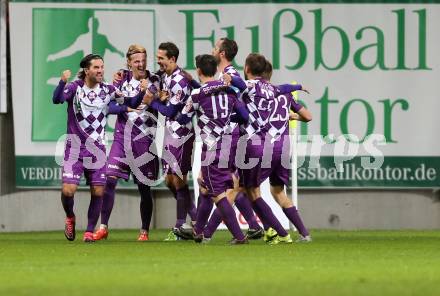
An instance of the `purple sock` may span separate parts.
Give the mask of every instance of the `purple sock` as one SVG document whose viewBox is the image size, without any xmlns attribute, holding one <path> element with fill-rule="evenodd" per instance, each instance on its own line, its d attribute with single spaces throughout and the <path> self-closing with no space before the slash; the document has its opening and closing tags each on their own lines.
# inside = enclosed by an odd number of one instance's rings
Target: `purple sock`
<svg viewBox="0 0 440 296">
<path fill-rule="evenodd" d="M 263 225 L 263 229 L 266 231 L 270 228 L 270 224 L 269 226 L 266 221 L 260 217 L 259 217 L 258 213 L 257 215 L 260 221 Z"/>
<path fill-rule="evenodd" d="M 100 214 L 103 200 L 102 196 L 93 196 L 92 194 L 91 198 L 88 211 L 88 223 L 86 231 L 89 232 L 93 232 L 94 230 Z"/>
<path fill-rule="evenodd" d="M 208 220 L 208 219 L 213 207 L 213 203 L 211 199 L 206 195 L 205 195 L 200 192 L 199 195 L 199 199 L 200 201 L 197 213 L 196 223 L 194 227 L 194 230 L 196 234 L 201 234 L 203 231 Z"/>
<path fill-rule="evenodd" d="M 188 185 L 184 186 L 186 193 L 185 201 L 185 205 L 187 212 L 190 217 L 191 221 L 196 221 L 197 217 L 197 212 L 194 201 L 193 200 L 191 196 L 191 194 L 189 190 Z"/>
<path fill-rule="evenodd" d="M 175 226 L 177 228 L 181 226 L 185 223 L 186 219 L 186 212 L 187 214 L 186 207 L 186 200 L 188 188 L 186 186 L 176 191 L 176 211 L 177 209 L 176 218 L 177 218 Z"/>
<path fill-rule="evenodd" d="M 65 196 L 64 194 L 61 194 L 61 200 L 63 208 L 66 214 L 66 217 L 71 218 L 75 216 L 73 208 L 74 206 L 74 197 Z"/>
<path fill-rule="evenodd" d="M 289 208 L 283 208 L 283 211 L 288 218 L 296 228 L 301 235 L 304 236 L 304 237 L 309 235 L 309 233 L 305 226 L 304 225 L 297 210 L 295 206 L 293 206 Z"/>
<path fill-rule="evenodd" d="M 103 201 L 102 199 L 101 220 L 101 224 L 108 225 L 109 219 L 114 205 L 115 195 L 115 190 L 117 183 L 118 179 L 109 177 L 108 176 L 104 190 Z"/>
<path fill-rule="evenodd" d="M 260 218 L 266 221 L 268 225 L 277 231 L 278 234 L 283 237 L 287 235 L 289 235 L 278 220 L 273 213 L 271 209 L 265 201 L 260 197 L 258 197 L 252 204 L 254 210 Z"/>
<path fill-rule="evenodd" d="M 217 207 L 217 209 L 215 209 L 208 222 L 203 232 L 205 238 L 211 238 L 214 233 L 222 221 L 222 216 L 220 211 Z"/>
<path fill-rule="evenodd" d="M 146 185 L 142 184 L 138 184 L 138 189 L 141 196 L 140 207 L 141 223 L 142 221 L 141 229 L 148 231 L 150 226 L 152 216 L 153 208 L 153 202 L 151 194 L 150 187 Z"/>
<path fill-rule="evenodd" d="M 244 193 L 240 192 L 237 196 L 235 200 L 235 204 L 237 208 L 243 216 L 247 222 L 249 226 L 250 229 L 254 229 L 256 230 L 261 229 L 261 228 L 257 221 L 253 211 L 252 208 L 252 204 Z"/>
<path fill-rule="evenodd" d="M 237 220 L 235 216 L 235 212 L 231 205 L 229 203 L 227 199 L 228 198 L 222 198 L 216 205 L 219 210 L 221 213 L 227 227 L 235 239 L 239 240 L 243 240 L 246 238 L 245 237 L 241 230 Z"/>
</svg>

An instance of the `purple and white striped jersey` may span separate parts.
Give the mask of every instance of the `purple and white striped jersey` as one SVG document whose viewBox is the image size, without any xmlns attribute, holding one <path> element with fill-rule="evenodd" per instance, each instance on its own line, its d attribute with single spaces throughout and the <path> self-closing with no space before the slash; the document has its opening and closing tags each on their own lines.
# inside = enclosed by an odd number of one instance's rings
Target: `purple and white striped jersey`
<svg viewBox="0 0 440 296">
<path fill-rule="evenodd" d="M 132 131 L 132 138 L 136 137 L 141 133 L 149 138 L 154 138 L 157 128 L 157 111 L 149 107 L 145 104 L 141 103 L 137 108 L 138 112 L 134 111 L 125 113 L 118 114 L 115 130 L 115 137 L 120 137 L 124 135 L 124 128 L 128 120 L 138 131 Z M 133 97 L 139 94 L 140 90 L 140 81 L 134 78 L 132 71 L 124 71 L 122 80 L 113 84 L 123 93 L 124 97 Z M 150 93 L 156 94 L 160 88 L 160 78 L 147 70 L 146 72 L 146 79 L 148 79 L 148 83 L 147 88 Z"/>
<path fill-rule="evenodd" d="M 294 96 L 290 93 L 278 95 L 273 101 L 273 105 L 271 107 L 271 114 L 269 120 L 269 129 L 267 133 L 271 136 L 271 143 L 275 142 L 279 137 L 287 135 L 289 132 L 288 126 L 289 118 L 289 111 L 292 110 L 297 113 L 303 106 L 295 101 Z"/>
<path fill-rule="evenodd" d="M 178 66 L 171 75 L 165 75 L 164 80 L 163 86 L 163 90 L 168 92 L 169 97 L 167 105 L 171 104 L 179 107 L 180 110 L 185 106 L 186 102 L 190 96 L 191 90 L 190 82 L 188 80 L 183 74 L 181 69 Z M 178 139 L 186 136 L 193 131 L 193 126 L 191 121 L 184 125 L 179 124 L 176 119 L 181 115 L 181 110 L 172 118 L 166 117 L 166 127 L 172 136 L 174 138 Z"/>
<path fill-rule="evenodd" d="M 102 83 L 98 84 L 95 88 L 91 89 L 81 80 L 76 80 L 66 85 L 63 91 L 63 100 L 68 102 L 68 112 L 67 133 L 78 135 L 83 142 L 88 138 L 92 138 L 100 144 L 104 144 L 105 128 L 107 122 L 108 106 L 109 102 L 115 98 L 115 86 Z"/>
<path fill-rule="evenodd" d="M 235 106 L 238 101 L 237 96 L 233 91 L 225 92 L 223 83 L 217 81 L 211 81 L 204 84 L 198 89 L 194 89 L 187 101 L 185 106 L 182 111 L 182 114 L 186 114 L 188 117 L 192 117 L 195 112 L 198 117 L 198 125 L 200 129 L 201 137 L 204 143 L 204 148 L 210 150 L 217 147 L 219 142 L 224 134 L 225 134 L 230 123 L 230 118 Z"/>
<path fill-rule="evenodd" d="M 269 129 L 269 120 L 272 113 L 273 104 L 275 99 L 280 93 L 278 88 L 270 83 L 260 78 L 253 80 L 246 80 L 247 87 L 244 91 L 241 97 L 249 112 L 249 122 L 241 126 L 242 130 L 242 133 L 246 133 L 250 137 L 255 134 L 259 134 L 264 136 Z"/>
</svg>

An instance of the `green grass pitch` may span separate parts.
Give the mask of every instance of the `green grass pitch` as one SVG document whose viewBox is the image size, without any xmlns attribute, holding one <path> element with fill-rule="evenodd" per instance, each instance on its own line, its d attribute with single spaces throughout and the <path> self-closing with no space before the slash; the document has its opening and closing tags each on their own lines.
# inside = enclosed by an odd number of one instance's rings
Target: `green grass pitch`
<svg viewBox="0 0 440 296">
<path fill-rule="evenodd" d="M 108 241 L 86 244 L 81 241 L 82 232 L 77 233 L 77 239 L 74 243 L 66 241 L 62 232 L 52 232 L 0 234 L 0 295 L 205 295 L 385 295 L 440 295 L 440 233 L 433 231 L 312 231 L 314 241 L 309 244 L 297 244 L 270 246 L 261 241 L 251 241 L 250 245 L 232 246 L 226 245 L 231 235 L 224 231 L 218 232 L 210 245 L 200 245 L 190 241 L 162 242 L 168 232 L 164 230 L 152 230 L 149 242 L 141 243 L 136 241 L 137 231 L 111 231 Z"/>
</svg>

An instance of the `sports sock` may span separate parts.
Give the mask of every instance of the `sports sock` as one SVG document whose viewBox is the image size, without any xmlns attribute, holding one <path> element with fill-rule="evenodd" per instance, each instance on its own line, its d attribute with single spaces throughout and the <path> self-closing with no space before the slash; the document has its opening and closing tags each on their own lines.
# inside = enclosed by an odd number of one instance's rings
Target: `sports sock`
<svg viewBox="0 0 440 296">
<path fill-rule="evenodd" d="M 191 196 L 191 194 L 189 190 L 188 185 L 185 185 L 184 189 L 185 191 L 185 207 L 187 212 L 190 217 L 191 221 L 196 221 L 197 217 L 197 212 L 194 201 L 193 200 Z"/>
<path fill-rule="evenodd" d="M 141 197 L 140 204 L 140 212 L 141 220 L 142 224 L 141 229 L 148 231 L 150 226 L 152 216 L 153 208 L 153 201 L 152 199 L 150 187 L 146 185 L 142 184 L 138 184 L 138 189 L 140 193 Z"/>
<path fill-rule="evenodd" d="M 194 230 L 196 234 L 201 234 L 203 231 L 208 220 L 208 219 L 213 207 L 213 203 L 211 199 L 206 195 L 200 192 L 199 193 L 199 199 L 200 201 L 197 213 L 196 223 L 194 227 Z"/>
<path fill-rule="evenodd" d="M 218 227 L 222 221 L 222 215 L 219 209 L 215 209 L 208 222 L 203 232 L 205 238 L 211 238 Z"/>
<path fill-rule="evenodd" d="M 305 226 L 304 225 L 302 220 L 300 217 L 299 213 L 296 208 L 297 207 L 293 206 L 289 208 L 283 208 L 283 211 L 287 217 L 292 223 L 301 235 L 304 236 L 304 237 L 309 235 L 309 233 Z"/>
<path fill-rule="evenodd" d="M 96 196 L 92 195 L 91 198 L 88 211 L 88 222 L 86 231 L 89 232 L 93 232 L 94 230 L 100 214 L 102 205 L 102 200 L 103 200 L 102 196 Z"/>
<path fill-rule="evenodd" d="M 188 189 L 185 187 L 183 187 L 177 190 L 176 191 L 176 222 L 175 227 L 177 228 L 181 226 L 185 223 L 186 219 L 186 212 L 187 214 L 186 207 L 186 199 L 188 192 L 187 194 Z"/>
<path fill-rule="evenodd" d="M 75 216 L 73 208 L 74 206 L 74 196 L 71 197 L 64 195 L 62 192 L 61 196 L 61 200 L 63 208 L 66 214 L 66 217 L 71 218 Z"/>
<path fill-rule="evenodd" d="M 118 179 L 114 178 L 108 177 L 106 183 L 102 200 L 101 219 L 101 224 L 109 226 L 108 225 L 109 219 L 114 205 L 115 197 L 115 190 L 117 183 Z"/>
<path fill-rule="evenodd" d="M 275 216 L 272 211 L 268 204 L 260 197 L 258 197 L 255 201 L 251 202 L 254 210 L 260 218 L 277 231 L 278 235 L 282 236 L 283 237 L 287 235 L 288 235 L 287 231 L 283 228 L 281 224 Z"/>
<path fill-rule="evenodd" d="M 252 205 L 248 198 L 244 193 L 240 192 L 237 196 L 235 200 L 235 204 L 237 208 L 243 216 L 247 222 L 249 226 L 249 228 L 257 230 L 261 228 L 257 221 L 253 211 L 252 209 Z"/>
<path fill-rule="evenodd" d="M 241 230 L 237 220 L 235 216 L 235 212 L 231 205 L 229 203 L 227 199 L 228 198 L 222 198 L 216 205 L 218 209 L 219 209 L 227 227 L 235 239 L 239 240 L 243 240 L 246 238 L 245 237 Z"/>
</svg>

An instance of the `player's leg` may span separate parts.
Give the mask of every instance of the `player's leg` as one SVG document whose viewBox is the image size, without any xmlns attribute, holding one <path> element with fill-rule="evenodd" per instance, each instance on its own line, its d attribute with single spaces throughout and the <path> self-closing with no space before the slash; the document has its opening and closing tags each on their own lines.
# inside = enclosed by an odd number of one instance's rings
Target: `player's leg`
<svg viewBox="0 0 440 296">
<path fill-rule="evenodd" d="M 179 209 L 182 209 L 182 206 L 179 207 L 179 203 L 177 201 L 177 194 L 176 189 L 174 186 L 173 178 L 173 174 L 171 173 L 166 173 L 165 178 L 165 184 L 172 193 L 176 201 L 176 224 L 178 223 L 177 221 L 182 215 Z M 165 241 L 175 241 L 179 239 L 174 233 L 172 228 L 171 230 L 168 234 L 164 240 Z M 168 165 L 167 165 L 165 166 L 164 167 L 164 172 L 168 172 Z M 187 214 L 183 215 L 186 216 L 186 215 Z"/>
<path fill-rule="evenodd" d="M 248 223 L 249 227 L 247 234 L 248 239 L 258 239 L 262 237 L 264 232 L 258 223 L 254 214 L 251 203 L 244 192 L 239 188 L 234 188 L 234 190 L 228 190 L 227 195 L 228 200 L 232 206 L 234 202 L 240 212 Z M 204 238 L 211 239 L 214 233 L 222 221 L 222 217 L 219 209 L 216 209 L 211 216 L 203 232 Z"/>
<path fill-rule="evenodd" d="M 84 234 L 83 239 L 84 242 L 94 242 L 93 233 L 96 225 L 98 221 L 101 210 L 105 183 L 99 184 L 101 183 L 90 183 L 90 189 L 91 197 L 87 214 L 88 220 L 86 231 Z"/>
<path fill-rule="evenodd" d="M 173 163 L 168 163 L 166 159 L 164 159 L 165 166 L 163 171 L 167 174 L 165 180 L 167 185 L 174 194 L 176 199 L 176 222 L 174 227 L 165 240 L 177 240 L 176 232 L 185 223 L 187 214 L 191 213 L 191 220 L 195 222 L 196 216 L 195 206 L 192 200 L 190 192 L 187 183 L 187 173 L 191 170 L 192 152 L 194 137 L 190 137 L 186 139 L 179 140 L 175 139 L 167 139 L 168 142 L 165 147 L 166 153 L 172 156 Z"/>
<path fill-rule="evenodd" d="M 237 194 L 237 190 L 234 190 L 238 187 L 234 182 L 233 176 L 227 171 L 231 169 L 231 164 L 229 163 L 227 168 L 223 169 L 219 169 L 221 156 L 223 156 L 222 151 L 214 153 L 210 151 L 202 151 L 202 157 L 206 163 L 210 165 L 202 167 L 202 171 L 206 176 L 206 180 L 207 184 L 203 181 L 203 187 L 205 187 L 207 192 L 217 191 L 219 192 L 226 191 L 226 196 L 230 204 L 234 204 L 234 201 Z M 206 226 L 203 231 L 203 237 L 205 241 L 209 241 L 212 237 L 215 232 L 222 221 L 222 215 L 219 209 L 216 208 L 207 222 L 205 221 Z M 225 184 L 228 182 L 231 185 L 222 187 L 222 184 L 218 185 L 218 180 L 223 178 L 225 178 L 221 176 L 224 174 L 230 174 L 231 176 L 224 180 Z M 196 233 L 199 239 L 201 233 L 199 228 Z M 209 168 L 211 172 L 211 176 L 209 176 Z M 238 186 L 238 179 L 234 179 L 237 183 Z M 220 189 L 216 189 L 215 187 L 220 187 Z M 208 212 L 206 218 L 208 218 L 209 214 Z"/>
<path fill-rule="evenodd" d="M 176 190 L 176 218 L 175 229 L 181 226 L 186 222 L 187 210 L 187 201 L 190 197 L 190 193 L 187 184 L 187 175 L 183 175 L 181 179 L 179 176 L 173 174 L 173 175 L 169 176 L 172 178 L 173 186 Z"/>
<path fill-rule="evenodd" d="M 182 150 L 180 164 L 179 163 L 183 176 L 187 176 L 192 169 L 193 155 L 194 149 L 195 135 L 191 135 L 185 142 L 182 146 Z M 193 199 L 189 191 L 187 179 L 184 180 L 185 186 L 185 205 L 186 211 L 191 220 L 193 226 L 195 223 L 197 214 L 197 210 Z"/>
<path fill-rule="evenodd" d="M 62 185 L 61 202 L 66 215 L 65 224 L 65 229 L 64 234 L 66 238 L 70 241 L 74 240 L 76 236 L 76 232 L 75 228 L 76 222 L 76 218 L 74 212 L 74 197 L 82 175 L 84 170 L 81 160 L 77 160 L 73 163 L 69 161 L 72 151 L 67 142 L 64 157 L 64 161 L 62 176 Z"/>
<path fill-rule="evenodd" d="M 108 236 L 108 227 L 109 221 L 112 211 L 114 205 L 115 197 L 115 191 L 119 177 L 128 180 L 130 171 L 128 164 L 127 164 L 118 160 L 120 159 L 125 159 L 125 154 L 123 144 L 119 139 L 115 139 L 112 145 L 109 155 L 107 163 L 106 172 L 107 177 L 104 189 L 102 205 L 101 212 L 101 223 L 99 228 L 94 234 L 94 239 L 97 240 L 106 239 Z"/>
<path fill-rule="evenodd" d="M 140 204 L 140 208 L 141 224 L 142 222 L 140 233 L 137 241 L 146 241 L 150 238 L 148 236 L 153 210 L 153 201 L 151 193 L 150 186 L 143 184 L 138 182 L 138 189 L 140 193 L 141 197 Z"/>
<path fill-rule="evenodd" d="M 250 202 L 246 194 L 242 188 L 238 187 L 239 185 L 238 179 L 235 174 L 233 174 L 234 184 L 234 193 L 236 193 L 235 200 L 235 204 L 237 208 L 243 216 L 248 224 L 249 228 L 247 232 L 247 237 L 250 239 L 258 239 L 262 237 L 264 231 L 258 223 Z"/>
<path fill-rule="evenodd" d="M 76 233 L 75 228 L 76 220 L 75 222 L 74 205 L 74 195 L 77 189 L 78 184 L 73 184 L 63 183 L 62 185 L 61 202 L 66 215 L 65 224 L 65 229 L 64 233 L 67 240 L 72 241 L 75 239 Z"/>
<path fill-rule="evenodd" d="M 232 134 L 225 137 L 226 142 L 230 142 L 230 150 L 228 151 L 229 155 L 229 161 L 228 166 L 231 171 L 234 184 L 234 188 L 232 193 L 227 195 L 231 203 L 235 203 L 236 206 L 247 222 L 249 227 L 247 234 L 248 239 L 257 239 L 261 237 L 263 233 L 263 231 L 257 221 L 251 205 L 249 201 L 243 188 L 240 187 L 237 170 L 236 161 L 237 148 L 239 140 L 239 129 L 235 128 L 232 133 Z"/>
<path fill-rule="evenodd" d="M 210 240 L 222 221 L 222 215 L 219 209 L 217 207 L 213 212 L 207 223 L 205 228 L 203 231 L 203 236 L 206 240 Z M 233 205 L 237 196 L 238 190 L 235 186 L 236 184 L 234 183 L 234 188 L 232 189 L 228 189 L 226 192 L 226 196 L 230 204 Z M 235 182 L 233 178 L 232 181 Z M 238 182 L 238 179 L 235 180 Z M 231 176 L 233 175 L 232 173 Z"/>
<path fill-rule="evenodd" d="M 199 189 L 199 205 L 197 211 L 197 215 L 196 222 L 194 226 L 194 238 L 197 242 L 203 239 L 203 233 L 213 207 L 213 201 L 209 197 L 208 190 L 205 186 L 201 172 L 198 177 Z"/>
<path fill-rule="evenodd" d="M 93 170 L 85 169 L 84 172 L 87 184 L 90 186 L 91 197 L 88 212 L 88 221 L 86 231 L 84 234 L 83 241 L 86 242 L 94 242 L 95 240 L 93 237 L 93 232 L 98 221 L 101 212 L 105 183 L 106 185 L 106 164 L 102 168 Z"/>
<path fill-rule="evenodd" d="M 252 206 L 254 210 L 261 219 L 266 221 L 264 222 L 269 225 L 277 231 L 279 235 L 284 236 L 288 235 L 288 234 L 279 221 L 275 216 L 272 210 L 268 204 L 264 200 L 261 196 L 260 187 L 249 187 L 251 188 L 246 188 L 247 194 L 250 200 L 251 200 Z"/>
<path fill-rule="evenodd" d="M 234 244 L 246 243 L 247 241 L 246 237 L 242 233 L 233 208 L 227 196 L 227 192 L 231 192 L 234 186 L 231 174 L 229 168 L 221 168 L 219 164 L 220 156 L 217 151 L 208 151 L 209 159 L 213 159 L 213 161 L 209 161 L 207 166 L 202 166 L 202 175 L 209 193 L 216 205 L 221 218 L 219 220 L 223 220 L 234 238 L 234 240 L 230 242 Z"/>
<path fill-rule="evenodd" d="M 195 224 L 196 216 L 196 209 L 189 190 L 187 180 L 187 174 L 191 171 L 192 165 L 192 159 L 194 143 L 195 138 L 193 135 L 186 138 L 182 139 L 177 148 L 175 147 L 170 147 L 170 150 L 176 158 L 178 167 L 180 169 L 181 175 L 177 174 L 177 169 L 172 170 L 174 187 L 176 188 L 176 196 L 178 207 L 182 207 L 178 211 L 185 214 L 183 220 L 175 224 L 177 228 L 181 226 L 186 220 L 187 213 Z"/>
<path fill-rule="evenodd" d="M 253 209 L 263 223 L 275 229 L 280 236 L 286 237 L 288 234 L 273 213 L 269 205 L 262 198 L 259 186 L 263 182 L 262 175 L 261 161 L 263 154 L 263 149 L 262 145 L 252 145 L 252 141 L 248 140 L 245 144 L 246 153 L 244 154 L 245 158 L 245 163 L 249 163 L 251 158 L 259 160 L 252 168 L 239 168 L 240 186 L 244 187 Z M 239 142 L 239 149 L 244 149 L 241 146 Z"/>
<path fill-rule="evenodd" d="M 284 184 L 282 185 L 271 185 L 271 192 L 274 198 L 281 207 L 284 213 L 289 220 L 295 227 L 299 231 L 300 237 L 299 242 L 311 242 L 311 237 L 309 232 L 305 226 L 296 207 L 294 205 L 292 201 L 287 196 L 284 189 Z"/>
<path fill-rule="evenodd" d="M 114 205 L 115 197 L 115 191 L 118 180 L 117 176 L 108 176 L 104 187 L 104 191 L 102 200 L 101 215 L 101 223 L 98 230 L 93 234 L 93 239 L 98 240 L 107 239 L 108 235 L 108 224 L 111 213 Z"/>
<path fill-rule="evenodd" d="M 152 216 L 153 210 L 153 200 L 150 187 L 151 183 L 158 179 L 159 161 L 157 154 L 152 160 L 147 163 L 141 165 L 139 169 L 142 174 L 140 181 L 135 175 L 135 182 L 137 183 L 141 198 L 140 203 L 141 228 L 139 236 L 137 241 L 145 241 L 149 240 L 148 234 Z M 145 143 L 145 145 L 140 145 L 139 149 L 136 149 L 139 151 L 136 156 L 137 157 L 143 154 L 143 148 L 146 151 L 150 151 L 150 146 L 153 143 Z"/>
<path fill-rule="evenodd" d="M 220 212 L 221 216 L 227 227 L 229 231 L 230 231 L 234 238 L 231 242 L 231 244 L 240 244 L 247 243 L 247 239 L 241 230 L 235 215 L 235 211 L 227 199 L 226 194 L 227 193 L 223 193 L 213 198 L 213 200 Z"/>
</svg>

